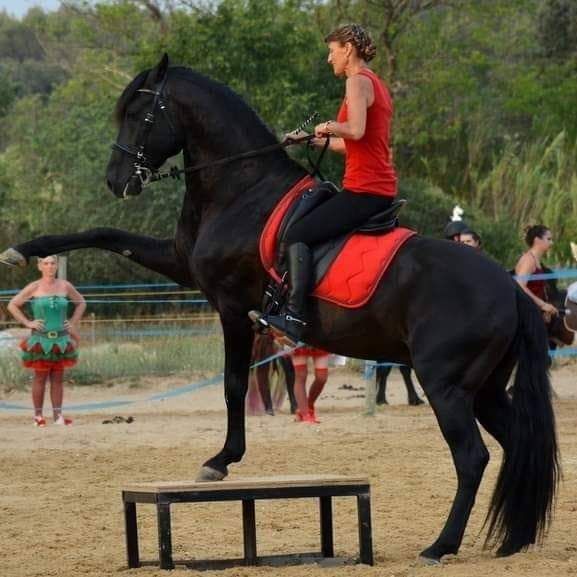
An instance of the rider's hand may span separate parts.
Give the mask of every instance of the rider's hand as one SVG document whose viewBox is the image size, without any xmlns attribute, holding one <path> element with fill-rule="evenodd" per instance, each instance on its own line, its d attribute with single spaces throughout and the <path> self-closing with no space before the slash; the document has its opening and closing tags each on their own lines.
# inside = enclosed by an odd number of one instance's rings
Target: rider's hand
<svg viewBox="0 0 577 577">
<path fill-rule="evenodd" d="M 316 138 L 326 138 L 330 136 L 331 134 L 329 127 L 331 121 L 326 121 L 315 126 L 314 133 Z"/>
<path fill-rule="evenodd" d="M 43 330 L 44 326 L 44 322 L 41 320 L 34 320 L 30 321 L 30 320 L 25 323 L 25 327 L 29 329 L 39 331 Z"/>
<path fill-rule="evenodd" d="M 282 143 L 287 143 L 292 141 L 296 141 L 307 138 L 307 137 L 311 135 L 305 131 L 300 130 L 302 131 L 296 131 L 290 132 L 284 135 Z"/>
</svg>

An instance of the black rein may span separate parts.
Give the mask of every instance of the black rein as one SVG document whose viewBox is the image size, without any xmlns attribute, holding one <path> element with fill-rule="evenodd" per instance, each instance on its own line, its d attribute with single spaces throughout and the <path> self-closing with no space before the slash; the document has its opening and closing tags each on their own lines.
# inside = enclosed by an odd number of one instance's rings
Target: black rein
<svg viewBox="0 0 577 577">
<path fill-rule="evenodd" d="M 139 89 L 138 92 L 147 93 L 154 97 L 151 111 L 147 113 L 144 119 L 144 125 L 139 139 L 140 143 L 135 145 L 127 145 L 116 142 L 112 144 L 112 148 L 130 156 L 134 156 L 135 177 L 139 178 L 142 186 L 168 178 L 180 179 L 180 175 L 194 173 L 205 169 L 224 165 L 236 161 L 259 156 L 296 144 L 309 143 L 310 148 L 314 134 L 299 138 L 287 138 L 282 141 L 257 149 L 241 153 L 220 159 L 199 164 L 186 168 L 179 168 L 173 165 L 166 173 L 153 169 L 150 161 L 145 153 L 145 147 L 150 132 L 156 120 L 155 114 L 157 105 L 165 116 L 173 134 L 175 130 L 167 110 L 167 99 L 164 94 L 164 89 L 166 82 L 166 75 L 156 90 Z M 309 151 L 308 158 L 313 170 L 311 172 L 312 176 L 320 175 L 319 165 L 328 147 L 329 139 L 327 141 L 316 162 L 312 160 Z M 300 132 L 317 117 L 318 113 L 314 111 L 294 132 Z"/>
</svg>

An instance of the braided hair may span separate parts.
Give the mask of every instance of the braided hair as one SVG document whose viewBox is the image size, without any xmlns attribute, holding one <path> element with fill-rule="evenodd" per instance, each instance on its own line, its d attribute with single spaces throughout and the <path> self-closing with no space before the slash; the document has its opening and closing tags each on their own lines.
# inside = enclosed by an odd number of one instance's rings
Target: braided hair
<svg viewBox="0 0 577 577">
<path fill-rule="evenodd" d="M 376 47 L 369 33 L 361 26 L 357 24 L 348 24 L 338 28 L 325 37 L 325 43 L 334 42 L 339 42 L 344 45 L 345 43 L 349 42 L 356 48 L 358 56 L 367 62 L 373 59 L 376 54 Z"/>
</svg>

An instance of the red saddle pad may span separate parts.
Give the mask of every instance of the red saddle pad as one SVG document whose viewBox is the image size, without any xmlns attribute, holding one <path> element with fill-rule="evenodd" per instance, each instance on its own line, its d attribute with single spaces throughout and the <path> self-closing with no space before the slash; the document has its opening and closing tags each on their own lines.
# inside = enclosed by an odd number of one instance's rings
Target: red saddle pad
<svg viewBox="0 0 577 577">
<path fill-rule="evenodd" d="M 407 239 L 416 234 L 414 231 L 400 227 L 386 234 L 380 235 L 354 234 L 347 241 L 311 295 L 347 308 L 356 308 L 365 304 L 371 297 L 397 252 Z M 295 200 L 304 190 L 313 186 L 315 182 L 311 177 L 305 177 L 289 190 L 274 209 L 263 230 L 259 245 L 262 264 L 269 275 L 280 283 L 280 278 L 274 267 L 277 237 L 282 220 L 287 211 Z"/>
</svg>

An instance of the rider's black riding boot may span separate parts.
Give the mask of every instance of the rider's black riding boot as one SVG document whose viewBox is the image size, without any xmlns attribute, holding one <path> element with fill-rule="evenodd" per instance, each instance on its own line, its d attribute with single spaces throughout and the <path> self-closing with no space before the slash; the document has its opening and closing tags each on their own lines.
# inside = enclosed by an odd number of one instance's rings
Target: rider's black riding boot
<svg viewBox="0 0 577 577">
<path fill-rule="evenodd" d="M 261 322 L 270 325 L 288 335 L 295 343 L 301 341 L 303 333 L 307 326 L 305 308 L 310 289 L 312 273 L 312 255 L 307 245 L 303 243 L 294 243 L 288 247 L 287 256 L 289 287 L 289 292 L 286 305 L 279 315 L 272 315 L 264 317 Z"/>
</svg>

